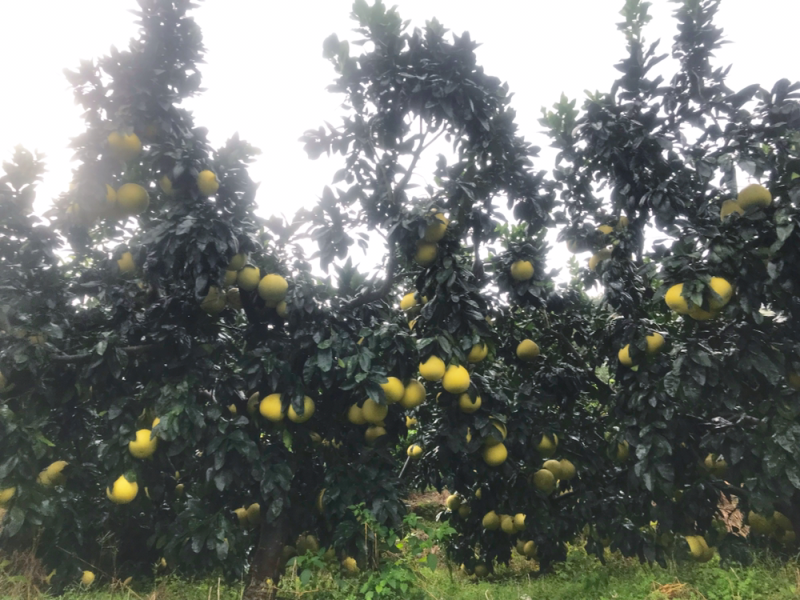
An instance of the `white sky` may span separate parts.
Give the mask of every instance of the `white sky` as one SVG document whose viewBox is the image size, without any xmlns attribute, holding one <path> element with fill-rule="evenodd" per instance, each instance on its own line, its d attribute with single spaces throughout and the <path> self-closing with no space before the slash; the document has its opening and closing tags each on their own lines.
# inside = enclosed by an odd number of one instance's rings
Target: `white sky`
<svg viewBox="0 0 800 600">
<path fill-rule="evenodd" d="M 311 206 L 341 164 L 339 158 L 308 160 L 298 139 L 304 131 L 327 122 L 338 123 L 341 99 L 325 91 L 335 74 L 330 64 L 321 57 L 322 40 L 334 31 L 343 39 L 351 36 L 350 0 L 316 0 L 278 2 L 274 0 L 206 0 L 193 13 L 203 31 L 207 52 L 203 73 L 206 92 L 191 104 L 197 124 L 209 128 L 211 141 L 218 147 L 235 132 L 264 152 L 250 172 L 262 184 L 258 196 L 260 214 L 291 214 L 302 206 Z M 434 16 L 456 34 L 467 30 L 481 44 L 477 57 L 488 73 L 510 83 L 522 135 L 542 148 L 549 145 L 538 123 L 542 106 L 551 106 L 563 92 L 582 103 L 585 89 L 607 91 L 618 74 L 613 65 L 624 56 L 624 39 L 616 27 L 624 0 L 400 0 L 396 4 L 402 17 L 419 26 Z M 137 6 L 134 0 L 7 0 L 3 7 L 4 32 L 0 39 L 4 87 L 0 100 L 3 118 L 0 130 L 0 157 L 7 157 L 17 143 L 46 154 L 48 171 L 39 190 L 38 208 L 42 209 L 70 183 L 71 170 L 68 140 L 82 131 L 83 124 L 62 70 L 76 67 L 79 60 L 103 56 L 113 44 L 122 49 L 137 31 L 129 11 Z M 728 83 L 734 90 L 756 82 L 768 88 L 781 77 L 800 81 L 796 25 L 800 20 L 799 0 L 724 0 L 717 23 L 732 42 L 719 53 L 719 66 L 733 64 Z M 676 5 L 666 0 L 653 0 L 653 21 L 645 32 L 649 42 L 661 38 L 661 52 L 668 52 L 675 30 L 670 16 Z M 535 165 L 537 170 L 552 167 L 552 154 L 546 154 Z"/>
</svg>

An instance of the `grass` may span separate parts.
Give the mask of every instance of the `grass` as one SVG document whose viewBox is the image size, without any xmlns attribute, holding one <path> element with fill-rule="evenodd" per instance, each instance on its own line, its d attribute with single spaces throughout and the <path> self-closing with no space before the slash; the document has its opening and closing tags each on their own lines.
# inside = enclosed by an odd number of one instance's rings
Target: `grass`
<svg viewBox="0 0 800 600">
<path fill-rule="evenodd" d="M 800 598 L 800 562 L 762 557 L 749 567 L 721 568 L 717 558 L 704 565 L 689 563 L 671 564 L 665 569 L 655 565 L 644 565 L 616 554 L 608 554 L 605 566 L 585 553 L 582 548 L 572 548 L 567 561 L 551 573 L 540 577 L 529 569 L 525 561 L 516 558 L 508 568 L 501 568 L 489 580 L 477 582 L 443 565 L 433 572 L 423 568 L 418 575 L 418 591 L 431 600 L 664 600 L 670 599 L 741 600 L 786 600 Z M 201 581 L 185 581 L 173 576 L 158 580 L 155 586 L 111 589 L 98 587 L 91 590 L 71 589 L 63 596 L 64 600 L 235 600 L 241 599 L 242 585 L 227 585 L 215 578 Z M 315 592 L 308 588 L 299 587 L 293 592 L 287 592 L 280 598 L 310 600 L 352 600 L 364 598 L 358 593 L 359 583 L 352 580 L 334 580 L 329 577 L 326 592 Z M 0 597 L 45 600 L 45 595 L 6 595 L 0 584 Z M 381 597 L 406 597 L 399 594 Z"/>
</svg>

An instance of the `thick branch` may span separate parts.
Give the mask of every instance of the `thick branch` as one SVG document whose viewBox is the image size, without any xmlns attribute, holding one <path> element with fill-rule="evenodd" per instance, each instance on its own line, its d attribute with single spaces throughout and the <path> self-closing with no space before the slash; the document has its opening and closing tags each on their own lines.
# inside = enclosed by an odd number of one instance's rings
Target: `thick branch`
<svg viewBox="0 0 800 600">
<path fill-rule="evenodd" d="M 72 363 L 83 362 L 97 355 L 93 352 L 88 352 L 71 355 L 65 354 L 57 354 L 50 357 L 51 361 L 59 363 Z M 123 351 L 132 355 L 142 354 L 156 347 L 156 344 L 148 344 L 144 345 L 129 346 L 120 348 Z"/>
</svg>

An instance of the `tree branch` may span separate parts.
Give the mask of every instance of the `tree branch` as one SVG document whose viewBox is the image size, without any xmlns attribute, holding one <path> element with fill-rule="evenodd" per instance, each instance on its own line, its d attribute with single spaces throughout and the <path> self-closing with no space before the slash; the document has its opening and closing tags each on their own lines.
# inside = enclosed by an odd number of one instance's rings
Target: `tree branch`
<svg viewBox="0 0 800 600">
<path fill-rule="evenodd" d="M 368 292 L 356 297 L 345 305 L 345 309 L 352 309 L 380 300 L 390 292 L 394 281 L 394 274 L 396 262 L 394 237 L 391 234 L 388 239 L 388 248 L 389 254 L 387 263 L 385 280 L 381 286 Z"/>
<path fill-rule="evenodd" d="M 66 354 L 57 354 L 50 357 L 51 362 L 64 363 L 73 363 L 82 362 L 91 358 L 96 355 L 94 352 L 87 352 L 72 355 Z M 123 347 L 119 349 L 131 355 L 135 355 L 144 353 L 156 347 L 156 344 L 147 344 L 145 345 L 140 345 Z"/>
</svg>

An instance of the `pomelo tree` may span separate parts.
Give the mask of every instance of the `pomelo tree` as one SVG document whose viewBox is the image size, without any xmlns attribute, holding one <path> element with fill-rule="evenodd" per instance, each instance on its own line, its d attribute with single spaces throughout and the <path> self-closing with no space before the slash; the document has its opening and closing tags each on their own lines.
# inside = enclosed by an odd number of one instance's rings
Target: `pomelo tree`
<svg viewBox="0 0 800 600">
<path fill-rule="evenodd" d="M 322 46 L 338 75 L 331 90 L 344 95 L 347 111 L 340 124 L 309 131 L 302 138 L 310 158 L 341 154 L 343 166 L 316 206 L 289 223 L 254 216 L 257 187 L 246 172 L 257 150 L 235 137 L 215 151 L 180 102 L 199 92 L 202 40 L 186 0 L 140 0 L 140 35 L 130 47 L 68 74 L 87 121 L 87 132 L 72 142 L 78 163 L 72 186 L 42 219 L 31 210 L 42 161 L 19 149 L 0 186 L 0 373 L 0 500 L 6 508 L 2 534 L 9 547 L 36 548 L 57 586 L 76 582 L 88 568 L 119 578 L 156 568 L 202 573 L 219 568 L 234 578 L 248 570 L 248 596 L 270 595 L 291 551 L 320 551 L 351 574 L 372 564 L 363 529 L 349 507 L 362 502 L 379 523 L 398 525 L 408 484 L 450 489 L 447 516 L 459 532 L 448 552 L 479 577 L 509 559 L 513 548 L 544 566 L 566 557 L 565 543 L 586 532 L 589 550 L 601 556 L 604 545 L 653 561 L 684 545 L 700 561 L 719 553 L 741 557 L 744 541 L 713 528 L 720 495 L 735 496 L 756 530 L 788 544 L 800 523 L 797 396 L 800 348 L 796 331 L 797 133 L 800 116 L 794 84 L 731 91 L 709 60 L 722 35 L 712 22 L 718 2 L 691 0 L 677 4 L 676 75 L 667 83 L 650 72 L 663 58 L 642 39 L 648 4 L 629 0 L 623 11 L 629 54 L 610 93 L 592 95 L 580 110 L 565 98 L 542 119 L 559 154 L 551 174 L 533 169 L 537 151 L 518 133 L 508 87 L 479 67 L 470 35 L 452 36 L 435 20 L 411 31 L 396 10 L 358 0 L 353 7 L 359 53 L 333 35 Z M 546 234 L 556 226 L 571 252 L 593 252 L 587 268 L 548 264 Z M 382 272 L 373 278 L 353 267 L 355 246 L 385 244 Z M 306 237 L 328 279 L 315 276 L 299 240 Z M 421 188 L 413 175 L 430 166 L 429 180 Z M 572 275 L 563 285 L 554 266 Z"/>
</svg>

